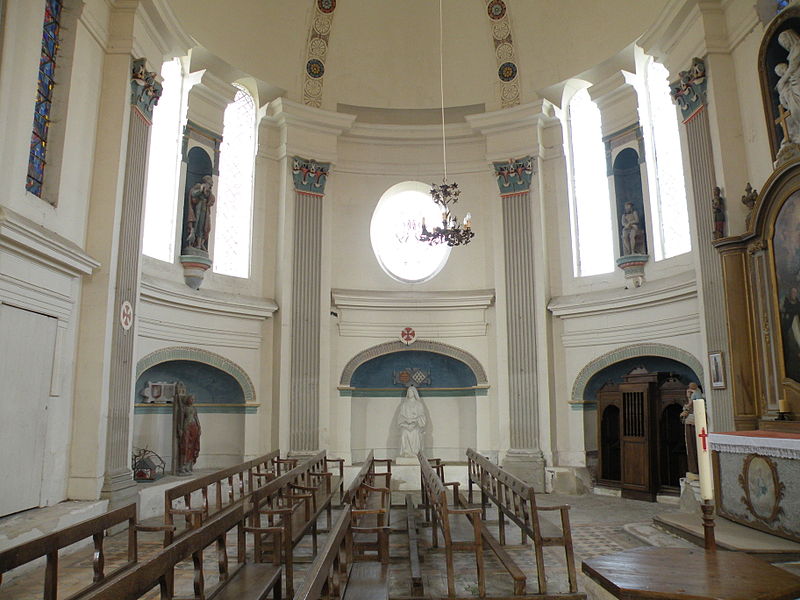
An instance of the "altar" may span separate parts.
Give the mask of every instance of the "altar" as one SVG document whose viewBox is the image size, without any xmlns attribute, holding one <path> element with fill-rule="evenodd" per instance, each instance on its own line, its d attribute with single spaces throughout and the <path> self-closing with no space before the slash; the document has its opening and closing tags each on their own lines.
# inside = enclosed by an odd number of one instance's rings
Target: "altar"
<svg viewBox="0 0 800 600">
<path fill-rule="evenodd" d="M 766 431 L 761 430 L 724 433 L 713 433 L 708 436 L 715 476 L 715 495 L 718 514 L 731 520 L 766 532 L 800 542 L 800 434 L 794 433 Z"/>
</svg>

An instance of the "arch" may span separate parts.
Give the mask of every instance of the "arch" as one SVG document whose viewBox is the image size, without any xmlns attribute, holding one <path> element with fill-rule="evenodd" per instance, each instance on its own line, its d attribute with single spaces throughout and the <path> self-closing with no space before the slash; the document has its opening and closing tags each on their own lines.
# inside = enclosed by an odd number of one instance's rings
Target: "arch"
<svg viewBox="0 0 800 600">
<path fill-rule="evenodd" d="M 591 377 L 604 368 L 624 360 L 645 356 L 653 356 L 667 358 L 680 362 L 691 368 L 702 382 L 704 376 L 703 368 L 699 360 L 687 351 L 671 345 L 654 343 L 636 344 L 617 349 L 600 356 L 583 367 L 574 381 L 571 397 L 571 403 L 582 404 L 584 401 L 584 393 Z"/>
<path fill-rule="evenodd" d="M 433 352 L 451 357 L 464 363 L 471 369 L 476 378 L 478 387 L 488 383 L 485 371 L 478 359 L 471 354 L 459 348 L 438 342 L 426 340 L 419 340 L 409 346 L 400 341 L 396 340 L 371 347 L 355 355 L 344 367 L 340 380 L 340 386 L 349 388 L 354 371 L 362 364 L 369 360 L 391 353 L 413 350 Z"/>
<path fill-rule="evenodd" d="M 242 388 L 244 396 L 244 402 L 248 404 L 253 403 L 256 397 L 254 385 L 248 375 L 239 365 L 220 355 L 201 349 L 189 347 L 168 347 L 153 352 L 140 359 L 137 364 L 136 375 L 136 380 L 149 368 L 158 364 L 175 360 L 188 360 L 203 363 L 219 369 L 231 375 Z"/>
</svg>

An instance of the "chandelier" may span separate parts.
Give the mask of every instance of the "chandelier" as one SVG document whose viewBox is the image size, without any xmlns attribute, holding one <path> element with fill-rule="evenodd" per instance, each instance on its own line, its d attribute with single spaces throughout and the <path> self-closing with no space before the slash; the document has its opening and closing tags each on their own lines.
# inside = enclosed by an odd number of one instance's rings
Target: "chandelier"
<svg viewBox="0 0 800 600">
<path fill-rule="evenodd" d="M 440 208 L 442 216 L 441 226 L 435 226 L 431 231 L 427 227 L 423 216 L 421 223 L 421 230 L 416 239 L 434 246 L 445 242 L 450 247 L 469 243 L 474 236 L 474 232 L 471 229 L 471 214 L 468 212 L 461 225 L 458 219 L 451 211 L 451 206 L 457 202 L 461 192 L 456 182 L 448 184 L 447 179 L 447 167 L 445 125 L 443 71 L 443 31 L 442 0 L 439 0 L 440 80 L 442 139 L 443 161 L 443 173 L 442 185 L 431 184 L 430 195 L 435 204 Z"/>
</svg>

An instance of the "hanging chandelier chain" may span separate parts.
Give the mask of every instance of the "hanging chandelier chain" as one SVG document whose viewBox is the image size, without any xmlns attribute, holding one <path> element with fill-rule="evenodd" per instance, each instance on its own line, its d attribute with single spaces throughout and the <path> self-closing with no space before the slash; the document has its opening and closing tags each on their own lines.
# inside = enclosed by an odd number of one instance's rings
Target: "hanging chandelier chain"
<svg viewBox="0 0 800 600">
<path fill-rule="evenodd" d="M 440 85 L 441 107 L 442 135 L 443 161 L 443 172 L 444 174 L 443 181 L 447 181 L 447 169 L 446 146 L 445 123 L 444 93 L 443 76 L 443 50 L 444 46 L 443 37 L 443 19 L 442 0 L 439 0 L 439 31 L 440 53 Z"/>
</svg>

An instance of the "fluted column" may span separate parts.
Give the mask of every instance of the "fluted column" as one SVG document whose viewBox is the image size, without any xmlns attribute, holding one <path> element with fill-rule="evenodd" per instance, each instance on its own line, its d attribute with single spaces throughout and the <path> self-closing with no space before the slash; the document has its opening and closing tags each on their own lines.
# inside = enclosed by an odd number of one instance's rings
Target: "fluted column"
<svg viewBox="0 0 800 600">
<path fill-rule="evenodd" d="M 292 160 L 292 172 L 294 191 L 294 206 L 292 277 L 290 391 L 290 449 L 295 452 L 313 451 L 319 449 L 319 394 L 321 314 L 320 310 L 322 221 L 324 190 L 330 163 L 323 163 L 295 156 Z"/>
<path fill-rule="evenodd" d="M 532 157 L 527 156 L 516 160 L 493 163 L 499 187 L 502 209 L 503 224 L 509 389 L 510 448 L 504 465 L 532 482 L 540 489 L 543 485 L 543 459 L 539 444 L 537 362 L 534 293 L 534 247 L 532 233 L 534 229 L 530 188 L 534 170 Z"/>
<path fill-rule="evenodd" d="M 696 227 L 697 260 L 697 271 L 707 351 L 712 352 L 722 352 L 726 361 L 729 357 L 729 335 L 724 311 L 725 301 L 721 261 L 718 253 L 712 244 L 714 227 L 711 200 L 716 181 L 706 92 L 708 76 L 703 59 L 695 58 L 689 70 L 681 73 L 681 78 L 671 85 L 673 98 L 681 109 L 689 156 L 688 160 Z M 706 372 L 704 390 L 710 408 L 711 420 L 710 427 L 716 431 L 734 430 L 733 401 L 730 386 L 726 389 L 711 389 L 710 378 Z"/>
</svg>

